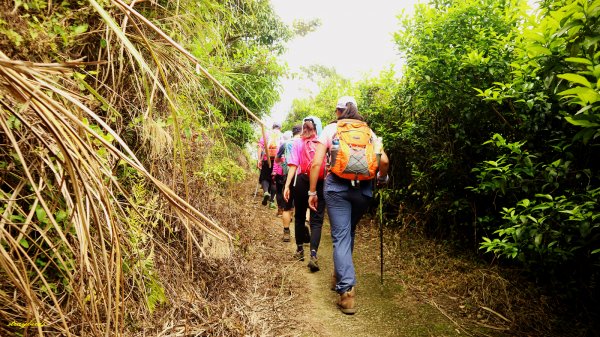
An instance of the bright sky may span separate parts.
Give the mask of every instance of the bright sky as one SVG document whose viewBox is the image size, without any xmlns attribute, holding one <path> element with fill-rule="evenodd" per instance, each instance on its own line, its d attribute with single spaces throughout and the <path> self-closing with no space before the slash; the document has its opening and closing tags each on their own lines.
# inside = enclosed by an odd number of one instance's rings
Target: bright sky
<svg viewBox="0 0 600 337">
<path fill-rule="evenodd" d="M 357 80 L 368 74 L 374 74 L 394 63 L 398 69 L 401 62 L 393 40 L 393 33 L 399 29 L 399 22 L 397 16 L 404 8 L 409 14 L 417 0 L 271 0 L 274 9 L 284 22 L 290 24 L 296 19 L 310 20 L 317 18 L 321 18 L 321 27 L 304 37 L 298 37 L 289 43 L 287 52 L 283 56 L 283 60 L 287 62 L 291 72 L 300 72 L 300 67 L 318 64 L 334 68 L 343 76 Z M 283 90 L 280 102 L 271 110 L 271 118 L 265 118 L 268 126 L 274 121 L 282 122 L 291 107 L 293 98 L 308 97 L 311 90 L 316 90 L 316 86 L 307 80 L 293 79 L 282 79 Z"/>
</svg>

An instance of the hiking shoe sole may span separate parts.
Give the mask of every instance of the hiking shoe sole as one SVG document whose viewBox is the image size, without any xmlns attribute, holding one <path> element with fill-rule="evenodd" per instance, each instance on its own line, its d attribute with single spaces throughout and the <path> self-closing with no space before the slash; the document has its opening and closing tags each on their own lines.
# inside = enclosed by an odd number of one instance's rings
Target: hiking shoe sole
<svg viewBox="0 0 600 337">
<path fill-rule="evenodd" d="M 266 206 L 268 202 L 270 196 L 269 195 L 265 195 L 263 196 L 262 205 L 265 206 Z"/>
<path fill-rule="evenodd" d="M 311 272 L 316 272 L 320 270 L 320 266 L 319 268 L 317 261 L 311 258 L 311 259 L 308 264 L 308 268 L 309 268 Z"/>
<path fill-rule="evenodd" d="M 354 315 L 356 312 L 357 311 L 356 308 L 342 308 L 338 303 L 338 308 L 339 308 L 341 312 L 347 315 Z"/>
</svg>

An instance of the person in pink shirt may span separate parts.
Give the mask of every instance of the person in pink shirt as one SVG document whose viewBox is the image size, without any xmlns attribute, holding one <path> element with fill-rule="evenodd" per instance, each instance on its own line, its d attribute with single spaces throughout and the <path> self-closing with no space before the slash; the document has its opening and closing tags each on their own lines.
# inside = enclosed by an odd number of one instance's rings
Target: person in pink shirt
<svg viewBox="0 0 600 337">
<path fill-rule="evenodd" d="M 282 216 L 282 207 L 283 203 L 282 198 L 283 191 L 282 190 L 283 184 L 280 188 L 278 181 L 286 178 L 283 178 L 283 170 L 282 161 L 278 159 L 277 154 L 273 161 L 272 180 L 275 185 L 275 200 L 277 203 L 278 213 L 277 211 L 277 216 Z M 285 141 L 291 139 L 291 131 L 288 131 L 282 134 L 282 139 L 278 148 L 278 153 Z"/>
<path fill-rule="evenodd" d="M 309 176 L 314 154 L 314 150 L 317 145 L 317 137 L 320 133 L 322 128 L 320 119 L 314 116 L 304 117 L 301 136 L 294 141 L 288 162 L 289 169 L 284 190 L 284 197 L 287 201 L 290 197 L 291 186 L 293 186 L 295 215 L 294 221 L 295 229 L 295 236 L 297 248 L 294 257 L 299 260 L 304 261 L 304 251 L 303 244 L 310 241 L 310 260 L 308 264 L 309 269 L 313 272 L 320 271 L 318 263 L 317 253 L 320 242 L 325 210 L 325 202 L 322 194 L 323 188 L 323 182 L 322 178 L 315 192 L 320 194 L 319 203 L 315 209 L 310 211 L 310 233 L 306 233 L 305 220 L 308 207 Z M 323 178 L 325 166 L 323 162 Z M 309 236 L 310 240 L 306 240 Z"/>
</svg>

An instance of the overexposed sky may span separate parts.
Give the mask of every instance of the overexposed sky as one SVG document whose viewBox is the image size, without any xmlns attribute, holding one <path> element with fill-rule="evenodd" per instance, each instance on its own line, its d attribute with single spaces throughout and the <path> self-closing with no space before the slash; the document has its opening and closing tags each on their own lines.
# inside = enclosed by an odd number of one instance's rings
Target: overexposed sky
<svg viewBox="0 0 600 337">
<path fill-rule="evenodd" d="M 393 33 L 399 29 L 399 22 L 397 16 L 404 10 L 410 14 L 417 0 L 275 0 L 271 0 L 274 9 L 284 22 L 290 24 L 296 19 L 309 20 L 319 18 L 322 25 L 315 31 L 303 37 L 298 37 L 288 43 L 288 49 L 282 59 L 288 63 L 290 72 L 300 72 L 300 67 L 318 64 L 335 68 L 342 76 L 357 80 L 368 74 L 376 75 L 381 70 L 394 63 L 399 70 L 401 61 L 393 40 Z M 297 79 L 282 79 L 283 89 L 280 102 L 275 105 L 271 112 L 271 117 L 265 118 L 267 125 L 274 121 L 282 122 L 290 108 L 293 98 L 308 97 L 311 90 L 316 90 L 316 86 L 307 80 Z"/>
</svg>

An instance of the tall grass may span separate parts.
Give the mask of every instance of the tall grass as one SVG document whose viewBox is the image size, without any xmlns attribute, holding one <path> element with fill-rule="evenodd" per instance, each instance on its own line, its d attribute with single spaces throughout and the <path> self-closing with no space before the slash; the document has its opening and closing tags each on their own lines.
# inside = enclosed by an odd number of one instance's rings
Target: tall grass
<svg viewBox="0 0 600 337">
<path fill-rule="evenodd" d="M 94 0 L 88 0 L 100 18 L 90 30 L 100 34 L 109 46 L 98 53 L 99 62 L 34 63 L 15 60 L 0 51 L 0 237 L 0 322 L 0 335 L 27 334 L 71 336 L 76 335 L 123 335 L 134 304 L 144 303 L 143 314 L 150 313 L 168 300 L 155 270 L 155 251 L 164 251 L 164 237 L 185 239 L 186 270 L 191 268 L 192 260 L 201 256 L 228 257 L 232 248 L 232 236 L 208 216 L 200 212 L 175 191 L 180 190 L 175 179 L 169 187 L 148 170 L 120 133 L 124 121 L 142 117 L 142 137 L 151 158 L 160 158 L 170 152 L 180 165 L 173 163 L 174 171 L 185 176 L 185 154 L 178 129 L 179 107 L 171 89 L 173 74 L 190 79 L 196 76 L 191 69 L 198 69 L 254 118 L 259 119 L 202 67 L 196 59 L 145 18 L 121 1 L 113 0 L 117 6 L 108 10 Z M 160 122 L 161 114 L 155 112 L 167 107 L 176 127 L 172 137 Z M 186 59 L 169 51 L 169 45 L 176 48 Z M 179 256 L 172 256 L 169 263 L 181 263 Z M 150 191 L 161 193 L 159 201 Z"/>
</svg>

